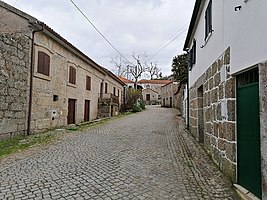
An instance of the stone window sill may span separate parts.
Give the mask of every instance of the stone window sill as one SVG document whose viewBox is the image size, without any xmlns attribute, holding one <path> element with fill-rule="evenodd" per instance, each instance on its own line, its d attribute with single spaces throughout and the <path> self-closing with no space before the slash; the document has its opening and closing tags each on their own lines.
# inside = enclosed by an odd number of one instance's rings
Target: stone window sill
<svg viewBox="0 0 267 200">
<path fill-rule="evenodd" d="M 68 81 L 67 86 L 75 88 L 77 88 L 77 85 L 75 84 L 69 83 Z"/>
<path fill-rule="evenodd" d="M 48 76 L 35 72 L 34 75 L 35 78 L 37 78 L 48 81 L 51 81 L 51 77 L 49 76 Z"/>
</svg>

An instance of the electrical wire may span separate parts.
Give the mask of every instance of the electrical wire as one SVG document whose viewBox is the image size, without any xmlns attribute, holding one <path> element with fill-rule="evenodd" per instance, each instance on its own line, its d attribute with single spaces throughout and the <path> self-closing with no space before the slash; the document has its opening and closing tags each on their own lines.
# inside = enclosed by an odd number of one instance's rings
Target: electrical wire
<svg viewBox="0 0 267 200">
<path fill-rule="evenodd" d="M 185 28 L 188 24 L 189 23 L 186 24 L 181 28 L 174 34 L 170 37 L 168 38 L 170 39 L 168 39 L 163 43 L 159 46 L 160 47 L 150 53 L 152 55 L 160 49 L 163 47 L 161 46 L 163 46 L 175 37 L 178 35 L 176 34 L 179 34 L 181 30 Z"/>
<path fill-rule="evenodd" d="M 84 13 L 75 3 L 73 0 L 70 0 L 70 1 L 74 6 L 83 16 L 91 25 L 101 36 L 115 51 L 127 61 L 132 64 L 134 64 L 126 58 L 111 42 L 104 36 L 92 22 Z"/>
<path fill-rule="evenodd" d="M 179 29 L 183 31 L 181 32 L 173 38 L 163 46 L 158 49 L 152 52 L 155 52 L 153 55 L 148 58 L 145 62 L 149 61 L 150 60 L 158 54 L 164 49 L 168 46 L 174 41 L 187 30 L 186 26 L 187 24 L 183 26 L 183 28 Z"/>
</svg>

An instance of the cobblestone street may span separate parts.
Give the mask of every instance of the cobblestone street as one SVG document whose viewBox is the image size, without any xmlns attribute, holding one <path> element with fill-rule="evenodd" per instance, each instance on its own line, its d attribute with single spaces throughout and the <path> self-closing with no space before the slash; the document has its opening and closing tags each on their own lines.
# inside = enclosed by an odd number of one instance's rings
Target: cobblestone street
<svg viewBox="0 0 267 200">
<path fill-rule="evenodd" d="M 26 152 L 20 153 L 20 157 L 11 155 L 9 159 L 5 159 L 0 162 L 0 199 L 107 199 L 156 199 L 160 200 L 169 199 L 212 199 L 237 199 L 231 185 L 219 171 L 203 150 L 185 129 L 182 119 L 177 115 L 177 111 L 173 109 L 162 108 L 157 106 L 147 106 L 147 110 L 142 112 L 115 119 L 105 124 L 81 133 L 74 133 L 70 136 L 44 148 L 40 148 L 29 154 Z"/>
</svg>

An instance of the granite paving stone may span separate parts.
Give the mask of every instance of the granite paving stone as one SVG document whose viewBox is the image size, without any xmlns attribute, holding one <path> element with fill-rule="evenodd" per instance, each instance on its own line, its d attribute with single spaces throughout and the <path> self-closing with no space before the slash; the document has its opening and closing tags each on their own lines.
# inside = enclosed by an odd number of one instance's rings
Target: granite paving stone
<svg viewBox="0 0 267 200">
<path fill-rule="evenodd" d="M 223 199 L 237 199 L 236 194 L 231 184 L 210 159 L 204 150 L 185 128 L 184 121 L 178 114 L 177 110 L 158 106 L 147 106 L 147 109 L 139 113 L 129 115 L 111 120 L 107 123 L 87 130 L 71 133 L 45 148 L 33 147 L 33 149 L 21 152 L 0 160 L 0 199 L 7 199 L 133 199 L 169 200 L 206 199 L 210 200 Z"/>
</svg>

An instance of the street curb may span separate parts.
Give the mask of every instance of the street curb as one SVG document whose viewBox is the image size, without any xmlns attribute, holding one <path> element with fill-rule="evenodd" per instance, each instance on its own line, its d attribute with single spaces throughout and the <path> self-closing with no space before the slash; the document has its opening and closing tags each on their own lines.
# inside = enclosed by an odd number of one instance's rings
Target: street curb
<svg viewBox="0 0 267 200">
<path fill-rule="evenodd" d="M 234 184 L 234 188 L 235 187 L 237 193 L 242 200 L 260 200 L 260 199 L 246 189 L 241 186 L 237 184 Z"/>
</svg>

